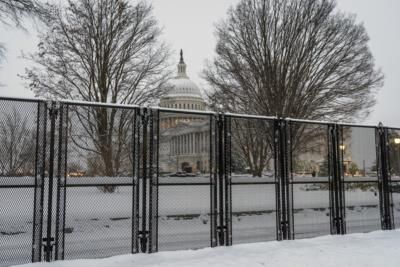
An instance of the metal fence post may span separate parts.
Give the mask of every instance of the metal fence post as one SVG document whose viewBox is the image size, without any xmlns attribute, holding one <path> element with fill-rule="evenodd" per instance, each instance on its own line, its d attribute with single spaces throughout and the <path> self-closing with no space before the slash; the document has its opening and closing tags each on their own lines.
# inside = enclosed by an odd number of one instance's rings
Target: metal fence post
<svg viewBox="0 0 400 267">
<path fill-rule="evenodd" d="M 32 262 L 37 262 L 41 261 L 42 257 L 42 246 L 43 228 L 44 196 L 44 185 L 45 175 L 46 157 L 46 153 L 47 111 L 47 102 L 37 102 L 37 116 L 36 143 L 35 166 L 35 186 L 34 199 L 35 201 L 33 215 L 33 223 L 32 246 Z"/>
<path fill-rule="evenodd" d="M 289 180 L 290 173 L 291 169 L 290 162 L 291 153 L 290 130 L 288 123 L 285 119 L 279 119 L 275 121 L 275 176 L 277 180 L 276 186 L 277 204 L 277 240 L 289 240 L 294 238 L 293 223 L 293 195 L 292 185 Z"/>
<path fill-rule="evenodd" d="M 139 236 L 141 252 L 147 252 L 148 231 L 147 228 L 147 180 L 148 182 L 147 175 L 147 158 L 148 140 L 147 136 L 148 126 L 148 112 L 147 108 L 143 108 L 141 111 L 142 135 L 142 147 L 140 152 L 142 152 L 141 163 L 141 167 L 142 191 L 142 220 L 141 231 L 139 232 Z"/>
<path fill-rule="evenodd" d="M 223 132 L 224 123 L 223 118 L 223 114 L 218 114 L 217 123 L 217 165 L 216 167 L 218 171 L 218 196 L 219 218 L 219 224 L 217 227 L 218 237 L 220 247 L 221 246 L 225 245 L 225 234 L 224 211 L 224 159 Z"/>
<path fill-rule="evenodd" d="M 328 124 L 328 157 L 329 161 L 328 165 L 329 171 L 329 180 L 330 202 L 330 206 L 331 234 L 345 234 L 345 229 L 344 190 L 344 186 L 342 174 L 343 170 L 342 169 L 343 156 L 340 147 L 342 137 L 341 130 L 337 124 Z"/>
<path fill-rule="evenodd" d="M 389 162 L 389 149 L 388 134 L 387 127 L 386 129 L 381 122 L 376 129 L 376 140 L 377 162 L 377 170 L 378 180 L 379 194 L 380 206 L 381 220 L 381 224 L 382 230 L 390 230 L 394 228 L 392 196 L 390 186 L 391 182 Z"/>
<path fill-rule="evenodd" d="M 225 116 L 224 119 L 223 128 L 224 134 L 223 132 L 224 153 L 223 162 L 222 166 L 224 167 L 224 171 L 225 195 L 225 245 L 229 246 L 232 245 L 232 196 L 231 173 L 231 121 L 230 117 Z"/>
<path fill-rule="evenodd" d="M 149 132 L 149 180 L 150 184 L 149 189 L 149 235 L 148 240 L 149 244 L 148 247 L 149 253 L 153 253 L 158 251 L 158 185 L 158 181 L 159 175 L 158 171 L 159 139 L 159 114 L 158 110 L 150 110 L 149 125 L 150 123 Z"/>
<path fill-rule="evenodd" d="M 62 104 L 59 109 L 58 141 L 57 148 L 58 146 L 57 169 L 57 199 L 56 218 L 55 241 L 55 260 L 64 260 L 65 232 L 65 216 L 66 194 L 67 163 L 68 130 L 68 104 Z"/>
<path fill-rule="evenodd" d="M 210 247 L 216 247 L 218 244 L 218 198 L 218 163 L 217 152 L 218 154 L 217 148 L 218 140 L 217 136 L 218 126 L 218 117 L 214 115 L 210 115 L 210 127 L 209 131 L 210 139 L 210 144 L 209 148 L 210 154 L 209 160 L 210 164 L 210 221 Z"/>
<path fill-rule="evenodd" d="M 232 244 L 232 229 L 231 224 L 232 224 L 231 181 L 231 173 L 230 169 L 231 165 L 231 150 L 230 127 L 230 119 L 220 112 L 216 118 L 215 140 L 216 144 L 216 164 L 215 168 L 216 186 L 217 209 L 218 215 L 216 231 L 217 231 L 217 235 L 218 245 L 223 246 L 223 245 L 228 246 Z M 213 203 L 211 203 L 211 208 L 213 208 Z M 214 197 L 212 193 L 211 198 Z"/>
<path fill-rule="evenodd" d="M 139 210 L 139 205 L 140 197 L 139 199 L 140 183 L 139 179 L 140 175 L 140 157 L 141 151 L 140 153 L 141 148 L 140 144 L 141 128 L 141 122 L 140 109 L 135 109 L 134 113 L 133 124 L 133 147 L 132 151 L 133 165 L 133 170 L 132 193 L 132 232 L 131 249 L 131 253 L 139 253 L 139 226 L 140 222 L 139 221 L 140 217 Z"/>
<path fill-rule="evenodd" d="M 58 114 L 58 103 L 52 101 L 49 108 L 50 126 L 50 132 L 49 163 L 48 180 L 49 178 L 48 189 L 48 200 L 47 205 L 48 203 L 47 218 L 47 228 L 46 237 L 42 239 L 44 243 L 45 242 L 43 247 L 45 255 L 45 260 L 49 263 L 52 259 L 54 241 L 54 237 L 52 237 L 52 219 L 53 211 L 52 213 L 53 206 L 52 208 L 53 196 L 54 172 L 55 142 L 55 133 L 56 121 Z"/>
</svg>

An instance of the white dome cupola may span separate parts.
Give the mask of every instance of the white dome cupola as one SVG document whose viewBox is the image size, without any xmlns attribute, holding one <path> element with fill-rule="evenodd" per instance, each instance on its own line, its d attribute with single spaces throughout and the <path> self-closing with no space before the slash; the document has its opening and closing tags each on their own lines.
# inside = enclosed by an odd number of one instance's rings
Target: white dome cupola
<svg viewBox="0 0 400 267">
<path fill-rule="evenodd" d="M 161 97 L 160 102 L 160 107 L 175 108 L 186 109 L 201 110 L 205 110 L 206 105 L 199 88 L 193 81 L 191 81 L 187 75 L 186 70 L 187 65 L 185 64 L 183 56 L 183 52 L 181 49 L 180 54 L 180 58 L 179 62 L 177 66 L 177 75 L 172 79 L 168 83 L 168 90 L 165 95 Z"/>
<path fill-rule="evenodd" d="M 188 77 L 186 73 L 186 64 L 184 62 L 183 56 L 183 52 L 181 48 L 180 53 L 180 60 L 178 64 L 178 74 L 176 78 L 185 78 L 187 79 Z"/>
</svg>

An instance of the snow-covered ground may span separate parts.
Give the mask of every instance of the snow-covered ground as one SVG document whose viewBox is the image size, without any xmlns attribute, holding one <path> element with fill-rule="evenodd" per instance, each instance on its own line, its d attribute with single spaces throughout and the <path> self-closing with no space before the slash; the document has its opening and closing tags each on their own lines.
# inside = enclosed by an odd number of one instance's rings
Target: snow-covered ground
<svg viewBox="0 0 400 267">
<path fill-rule="evenodd" d="M 280 267 L 297 266 L 318 267 L 322 266 L 373 267 L 383 266 L 388 267 L 400 267 L 400 230 L 392 231 L 379 231 L 366 234 L 354 234 L 342 236 L 324 236 L 315 238 L 290 241 L 275 241 L 258 243 L 235 245 L 231 247 L 224 247 L 168 252 L 162 252 L 151 254 L 143 254 L 116 256 L 111 258 L 62 261 L 47 263 L 27 264 L 23 267 L 78 267 L 83 266 L 92 267 L 153 267 L 157 266 L 170 267 L 200 267 L 204 266 L 211 267 L 221 267 L 236 266 L 254 267 L 267 266 Z"/>
<path fill-rule="evenodd" d="M 103 193 L 95 187 L 69 187 L 67 190 L 66 227 L 68 231 L 65 236 L 65 258 L 69 259 L 106 257 L 129 253 L 131 245 L 132 212 L 132 187 L 118 187 L 116 192 L 111 194 Z M 210 247 L 210 186 L 206 184 L 194 186 L 159 186 L 159 251 Z M 275 186 L 270 184 L 259 184 L 257 185 L 234 185 L 232 189 L 232 214 L 233 244 L 276 240 Z M 30 262 L 32 235 L 32 212 L 33 190 L 28 188 L 21 189 L 0 189 L 0 266 Z M 329 195 L 327 190 L 308 190 L 307 185 L 294 185 L 294 221 L 296 238 L 312 237 L 329 234 Z M 380 229 L 379 198 L 374 190 L 351 189 L 346 191 L 346 220 L 348 233 L 373 231 Z M 394 194 L 396 224 L 399 221 L 400 193 Z M 177 182 L 163 177 L 159 182 Z M 191 178 L 177 178 L 181 181 L 190 182 Z M 129 179 L 120 178 L 118 182 L 129 182 Z M 71 177 L 70 182 L 79 182 Z M 208 178 L 201 178 L 206 182 Z"/>
</svg>

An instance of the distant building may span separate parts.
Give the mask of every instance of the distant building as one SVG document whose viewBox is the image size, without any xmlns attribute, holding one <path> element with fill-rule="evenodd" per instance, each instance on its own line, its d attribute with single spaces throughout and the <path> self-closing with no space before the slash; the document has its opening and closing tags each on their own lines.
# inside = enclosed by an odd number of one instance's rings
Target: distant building
<svg viewBox="0 0 400 267">
<path fill-rule="evenodd" d="M 198 172 L 209 172 L 210 142 L 210 130 L 209 117 L 202 115 L 183 113 L 163 112 L 160 116 L 160 136 L 159 167 L 161 173 L 185 172 L 189 173 Z M 183 58 L 183 53 L 181 49 L 180 60 L 178 66 L 177 76 L 169 82 L 169 90 L 160 100 L 159 106 L 167 108 L 194 110 L 206 110 L 206 104 L 197 85 L 189 79 L 186 73 L 186 65 Z"/>
<path fill-rule="evenodd" d="M 357 168 L 356 175 L 359 176 L 375 176 L 376 155 L 375 134 L 375 129 L 373 128 L 368 129 L 357 127 L 344 127 L 342 134 L 342 142 L 339 146 L 343 162 L 343 171 L 346 176 L 351 176 L 350 168 Z M 309 173 L 313 171 L 319 172 L 321 165 L 326 164 L 328 153 L 327 134 L 322 134 L 321 136 L 314 139 L 306 144 L 306 145 L 298 154 L 297 161 L 298 165 L 297 171 L 301 173 L 301 170 L 304 169 L 303 173 Z"/>
<path fill-rule="evenodd" d="M 198 110 L 202 111 L 206 110 L 206 104 L 197 85 L 188 78 L 186 71 L 186 65 L 181 51 L 180 56 L 180 60 L 177 66 L 177 75 L 169 83 L 167 92 L 160 100 L 159 106 L 164 108 L 183 109 L 189 111 L 184 113 L 170 112 L 162 112 L 160 116 L 159 166 L 161 173 L 169 173 L 184 172 L 188 173 L 205 172 L 209 172 L 210 166 L 210 121 L 208 115 L 190 114 L 190 110 Z M 374 139 L 374 131 L 367 131 L 356 127 L 354 128 L 346 128 L 340 148 L 343 154 L 343 166 L 344 172 L 347 176 L 350 164 L 355 163 L 359 169 L 358 173 L 364 175 L 370 172 L 376 162 L 375 146 Z M 314 172 L 318 173 L 327 160 L 327 138 L 326 134 L 322 134 L 300 150 L 296 158 L 296 172 L 307 174 Z"/>
</svg>

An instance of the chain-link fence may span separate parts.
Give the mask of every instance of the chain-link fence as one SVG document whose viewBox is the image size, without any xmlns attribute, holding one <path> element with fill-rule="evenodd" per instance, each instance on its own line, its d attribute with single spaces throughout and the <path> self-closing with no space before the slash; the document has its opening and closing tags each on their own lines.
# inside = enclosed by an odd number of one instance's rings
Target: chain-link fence
<svg viewBox="0 0 400 267">
<path fill-rule="evenodd" d="M 291 164 L 292 168 L 291 175 L 291 184 L 293 192 L 293 210 L 294 238 L 303 238 L 329 234 L 331 214 L 330 207 L 330 183 L 331 179 L 329 171 L 329 137 L 328 126 L 324 124 L 300 123 L 290 123 L 291 157 Z"/>
<path fill-rule="evenodd" d="M 58 251 L 60 259 L 68 259 L 102 257 L 130 253 L 132 249 L 132 232 L 135 227 L 132 212 L 135 205 L 134 192 L 138 183 L 133 174 L 133 166 L 134 156 L 133 149 L 135 109 L 67 104 L 63 105 L 59 115 L 63 125 L 59 133 L 59 144 L 64 147 L 61 165 L 65 164 L 62 182 L 58 185 L 64 195 L 59 197 L 60 217 L 64 224 L 59 227 L 60 231 L 58 235 L 63 242 Z"/>
<path fill-rule="evenodd" d="M 400 128 L 372 127 L 210 112 L 153 108 L 111 104 L 2 98 L 0 102 L 0 266 L 22 263 L 68 259 L 108 257 L 121 254 L 210 247 L 252 242 L 312 237 L 322 235 L 372 231 L 380 229 L 392 229 L 400 224 Z"/>
<path fill-rule="evenodd" d="M 274 141 L 274 128 L 273 121 L 262 119 L 236 117 L 232 117 L 227 120 L 229 143 L 227 149 L 230 177 L 232 205 L 232 213 L 231 217 L 232 231 L 232 242 L 233 244 L 276 240 L 277 233 L 276 230 L 276 184 L 274 172 L 274 155 L 273 151 Z"/>
<path fill-rule="evenodd" d="M 40 244 L 42 235 L 43 211 L 43 181 L 46 171 L 44 164 L 46 141 L 46 103 L 35 101 L 21 101 L 9 99 L 0 101 L 0 252 L 0 266 L 39 260 L 41 251 Z"/>
<path fill-rule="evenodd" d="M 213 122 L 213 117 L 209 115 L 200 115 L 195 113 L 171 112 L 160 112 L 159 119 L 160 132 L 159 137 L 159 147 L 158 168 L 159 172 L 158 185 L 158 250 L 196 249 L 211 246 L 212 223 L 213 217 L 211 207 L 211 189 L 213 176 L 212 167 L 213 155 L 212 146 L 214 141 Z"/>
</svg>

